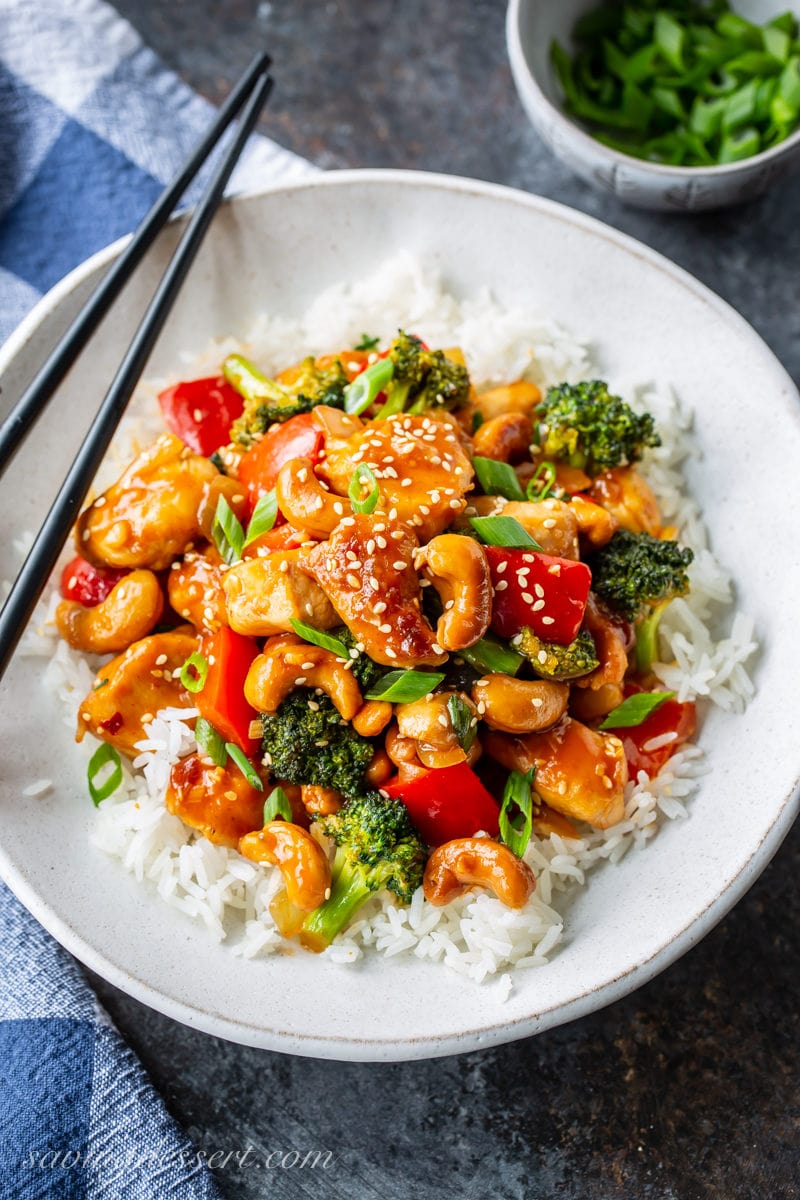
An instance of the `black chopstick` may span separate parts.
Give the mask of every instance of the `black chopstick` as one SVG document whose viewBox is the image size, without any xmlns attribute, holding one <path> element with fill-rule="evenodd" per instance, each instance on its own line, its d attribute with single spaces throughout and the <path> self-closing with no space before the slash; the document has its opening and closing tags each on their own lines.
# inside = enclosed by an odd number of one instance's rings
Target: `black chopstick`
<svg viewBox="0 0 800 1200">
<path fill-rule="evenodd" d="M 262 71 L 244 109 L 234 138 L 215 171 L 198 206 L 193 214 L 117 372 L 0 613 L 0 679 L 3 674 L 56 561 L 163 325 L 222 197 L 227 182 L 272 87 L 272 79 Z"/>
<path fill-rule="evenodd" d="M 0 427 L 0 471 L 1 475 L 69 369 L 174 209 L 178 201 L 250 94 L 257 79 L 269 66 L 271 61 L 267 53 L 258 53 L 221 108 L 216 119 L 194 149 L 172 182 L 167 186 L 146 216 L 128 244 L 104 277 Z"/>
</svg>

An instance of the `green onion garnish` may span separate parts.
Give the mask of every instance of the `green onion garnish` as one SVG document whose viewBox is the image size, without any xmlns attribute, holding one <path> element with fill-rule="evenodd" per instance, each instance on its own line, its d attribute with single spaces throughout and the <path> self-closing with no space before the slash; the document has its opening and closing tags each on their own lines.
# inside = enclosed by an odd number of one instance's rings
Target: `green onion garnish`
<svg viewBox="0 0 800 1200">
<path fill-rule="evenodd" d="M 475 472 L 481 487 L 486 495 L 498 495 L 512 501 L 525 501 L 525 495 L 515 471 L 509 464 L 480 456 L 475 456 L 472 461 Z"/>
<path fill-rule="evenodd" d="M 263 821 L 265 825 L 279 817 L 289 822 L 293 822 L 293 814 L 290 802 L 284 790 L 279 786 L 273 789 L 265 802 L 263 812 Z"/>
<path fill-rule="evenodd" d="M 212 538 L 218 551 L 226 564 L 231 565 L 237 562 L 241 559 L 244 546 L 245 535 L 241 524 L 223 495 L 219 495 L 212 528 Z"/>
<path fill-rule="evenodd" d="M 242 550 L 274 527 L 278 510 L 276 491 L 272 489 L 261 496 L 256 504 L 243 541 Z"/>
<path fill-rule="evenodd" d="M 94 684 L 92 688 L 93 692 L 97 691 L 108 685 L 110 681 L 109 677 L 105 677 Z"/>
<path fill-rule="evenodd" d="M 533 813 L 532 785 L 535 777 L 535 767 L 524 774 L 515 770 L 510 771 L 504 790 L 499 817 L 500 836 L 502 840 L 517 857 L 522 857 L 529 843 L 532 831 Z"/>
<path fill-rule="evenodd" d="M 447 706 L 453 730 L 460 746 L 465 752 L 469 750 L 475 740 L 477 733 L 477 721 L 471 708 L 466 703 L 461 696 L 454 694 L 448 698 Z"/>
<path fill-rule="evenodd" d="M 123 777 L 120 757 L 116 749 L 110 743 L 102 743 L 90 758 L 87 769 L 87 782 L 90 795 L 93 802 L 96 807 L 118 789 L 122 782 Z M 97 782 L 105 767 L 113 763 L 113 768 L 102 783 Z"/>
<path fill-rule="evenodd" d="M 361 462 L 355 470 L 348 489 L 348 493 L 353 511 L 360 514 L 371 514 L 375 509 L 380 498 L 380 492 L 376 478 L 373 472 L 367 464 Z M 365 489 L 369 489 L 365 496 L 364 493 Z"/>
<path fill-rule="evenodd" d="M 506 548 L 517 548 L 541 551 L 542 547 L 531 537 L 520 523 L 514 518 L 501 515 L 470 518 L 470 523 L 483 543 Z"/>
<path fill-rule="evenodd" d="M 643 723 L 647 718 L 667 701 L 675 697 L 675 692 L 644 692 L 634 694 L 628 697 L 617 707 L 609 713 L 599 727 L 600 730 L 610 730 L 635 727 Z"/>
<path fill-rule="evenodd" d="M 472 418 L 471 431 L 473 436 L 484 422 L 485 420 L 483 414 L 477 410 L 473 412 Z"/>
<path fill-rule="evenodd" d="M 526 658 L 492 634 L 487 634 L 472 646 L 458 651 L 458 655 L 480 672 L 506 674 L 515 676 Z"/>
<path fill-rule="evenodd" d="M 224 739 L 209 721 L 202 716 L 197 718 L 195 726 L 195 738 L 200 752 L 218 766 L 225 766 L 227 759 L 227 752 Z"/>
<path fill-rule="evenodd" d="M 394 364 L 390 358 L 384 358 L 377 361 L 363 371 L 344 389 L 345 411 L 350 414 L 357 415 L 365 411 L 375 400 L 378 394 L 391 381 L 394 371 Z"/>
<path fill-rule="evenodd" d="M 435 690 L 445 677 L 443 673 L 413 670 L 394 670 L 389 672 L 376 682 L 365 698 L 369 700 L 382 700 L 399 703 L 411 703 L 422 698 Z"/>
<path fill-rule="evenodd" d="M 180 673 L 180 681 L 185 690 L 191 693 L 198 693 L 202 691 L 205 684 L 209 668 L 209 663 L 202 653 L 195 651 L 182 665 Z"/>
<path fill-rule="evenodd" d="M 225 749 L 232 760 L 240 770 L 250 785 L 258 790 L 263 791 L 263 784 L 261 780 L 250 761 L 238 745 L 231 742 L 225 743 Z"/>
<path fill-rule="evenodd" d="M 355 350 L 368 352 L 375 349 L 380 343 L 380 336 L 371 336 L 363 332 L 360 342 L 354 347 Z"/>
<path fill-rule="evenodd" d="M 548 496 L 552 489 L 556 479 L 556 469 L 553 463 L 545 461 L 541 463 L 527 485 L 526 492 L 527 499 L 533 502 L 542 501 Z"/>
<path fill-rule="evenodd" d="M 295 618 L 291 618 L 291 624 L 294 630 L 303 640 L 327 650 L 344 659 L 349 659 L 349 649 L 343 641 L 329 634 L 323 632 Z"/>
</svg>

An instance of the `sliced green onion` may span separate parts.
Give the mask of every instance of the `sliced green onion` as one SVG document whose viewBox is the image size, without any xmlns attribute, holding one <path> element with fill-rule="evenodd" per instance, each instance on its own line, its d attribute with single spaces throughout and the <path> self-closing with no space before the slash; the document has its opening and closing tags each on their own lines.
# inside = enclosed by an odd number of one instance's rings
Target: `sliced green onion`
<svg viewBox="0 0 800 1200">
<path fill-rule="evenodd" d="M 360 373 L 344 390 L 345 404 L 345 411 L 350 414 L 357 415 L 365 411 L 374 401 L 379 393 L 391 380 L 394 372 L 394 364 L 390 358 L 384 358 L 377 361 Z"/>
<path fill-rule="evenodd" d="M 238 745 L 231 742 L 225 743 L 225 749 L 232 760 L 240 770 L 250 785 L 258 790 L 263 791 L 263 784 L 261 780 L 250 761 Z"/>
<path fill-rule="evenodd" d="M 376 508 L 380 498 L 380 490 L 375 475 L 369 466 L 361 462 L 357 467 L 352 478 L 348 489 L 348 493 L 353 511 L 360 514 L 371 514 Z M 364 492 L 365 488 L 369 489 L 365 496 Z"/>
<path fill-rule="evenodd" d="M 87 769 L 87 782 L 90 795 L 93 802 L 96 807 L 116 791 L 122 783 L 123 777 L 120 756 L 116 749 L 109 743 L 102 743 L 90 758 Z M 99 777 L 109 764 L 113 764 L 112 769 L 106 776 L 103 782 L 98 782 Z"/>
<path fill-rule="evenodd" d="M 474 742 L 477 734 L 477 721 L 470 706 L 465 702 L 461 696 L 454 694 L 448 698 L 447 706 L 454 733 L 459 744 L 464 751 L 468 751 Z"/>
<path fill-rule="evenodd" d="M 297 619 L 291 617 L 291 624 L 294 630 L 303 640 L 327 650 L 348 661 L 350 657 L 348 646 L 339 639 Z"/>
<path fill-rule="evenodd" d="M 481 487 L 486 495 L 498 495 L 512 501 L 525 501 L 525 495 L 515 471 L 509 464 L 484 457 L 476 456 L 472 461 L 475 472 Z"/>
<path fill-rule="evenodd" d="M 478 671 L 489 673 L 497 673 L 515 676 L 526 658 L 492 634 L 488 634 L 468 648 L 459 650 L 457 654 Z"/>
<path fill-rule="evenodd" d="M 210 664 L 201 652 L 197 651 L 190 655 L 181 667 L 180 676 L 180 681 L 185 690 L 193 694 L 201 692 L 205 684 Z"/>
<path fill-rule="evenodd" d="M 683 54 L 685 34 L 683 27 L 664 11 L 657 11 L 655 18 L 654 31 L 654 40 L 660 52 L 666 60 L 676 71 L 680 72 L 684 70 Z"/>
<path fill-rule="evenodd" d="M 371 336 L 362 332 L 361 341 L 353 348 L 358 351 L 370 351 L 375 349 L 380 343 L 380 336 Z"/>
<path fill-rule="evenodd" d="M 509 548 L 520 548 L 541 551 L 542 547 L 533 539 L 516 519 L 501 515 L 470 518 L 470 524 L 484 544 Z"/>
<path fill-rule="evenodd" d="M 675 697 L 675 692 L 643 692 L 634 694 L 628 697 L 616 708 L 609 713 L 600 726 L 600 730 L 610 730 L 634 727 L 643 723 L 647 718 L 667 701 Z"/>
<path fill-rule="evenodd" d="M 529 843 L 532 831 L 533 811 L 532 785 L 535 777 L 535 767 L 524 774 L 515 770 L 511 771 L 505 785 L 499 817 L 500 836 L 502 840 L 517 857 L 522 857 Z"/>
<path fill-rule="evenodd" d="M 108 677 L 106 677 L 95 683 L 92 688 L 92 691 L 95 692 L 99 690 L 108 685 L 110 681 Z"/>
<path fill-rule="evenodd" d="M 227 356 L 222 365 L 222 370 L 225 380 L 248 401 L 255 402 L 266 400 L 274 400 L 276 386 L 274 382 L 270 380 L 251 362 L 240 354 L 232 354 Z"/>
<path fill-rule="evenodd" d="M 293 822 L 293 814 L 290 802 L 285 792 L 281 787 L 277 786 L 271 792 L 264 803 L 263 814 L 264 826 L 280 816 L 287 822 Z"/>
<path fill-rule="evenodd" d="M 556 479 L 556 469 L 553 463 L 545 461 L 541 463 L 527 485 L 526 492 L 527 499 L 534 502 L 542 501 L 550 494 Z"/>
<path fill-rule="evenodd" d="M 227 760 L 226 744 L 223 738 L 210 722 L 201 716 L 197 718 L 195 725 L 195 738 L 201 754 L 210 759 L 218 766 L 223 767 Z"/>
<path fill-rule="evenodd" d="M 244 538 L 242 549 L 248 546 L 258 538 L 269 531 L 274 527 L 278 510 L 276 491 L 272 489 L 261 496 L 255 507 Z"/>
<path fill-rule="evenodd" d="M 719 163 L 733 163 L 750 157 L 758 153 L 761 147 L 761 140 L 757 130 L 752 127 L 747 127 L 730 133 L 723 138 L 719 154 Z"/>
<path fill-rule="evenodd" d="M 472 417 L 471 430 L 473 436 L 485 421 L 483 414 L 477 410 L 473 412 Z"/>
<path fill-rule="evenodd" d="M 392 670 L 378 680 L 366 694 L 365 698 L 369 700 L 381 700 L 397 703 L 411 703 L 422 698 L 435 690 L 445 677 L 443 673 L 413 670 Z"/>
<path fill-rule="evenodd" d="M 242 525 L 229 505 L 224 495 L 219 495 L 212 528 L 212 538 L 220 555 L 228 566 L 241 560 L 245 537 Z"/>
</svg>

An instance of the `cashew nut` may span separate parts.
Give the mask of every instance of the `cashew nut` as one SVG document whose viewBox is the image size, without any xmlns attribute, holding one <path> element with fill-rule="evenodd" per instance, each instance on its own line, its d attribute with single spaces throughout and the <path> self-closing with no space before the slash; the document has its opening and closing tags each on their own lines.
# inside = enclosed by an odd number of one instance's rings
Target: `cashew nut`
<svg viewBox="0 0 800 1200">
<path fill-rule="evenodd" d="M 577 521 L 579 534 L 593 547 L 601 547 L 609 541 L 619 526 L 619 521 L 616 516 L 601 505 L 581 494 L 574 494 L 570 502 L 570 508 Z"/>
<path fill-rule="evenodd" d="M 291 822 L 276 820 L 270 822 L 261 829 L 247 834 L 239 842 L 239 853 L 255 862 L 267 862 L 280 868 L 289 901 L 302 911 L 310 912 L 319 907 L 330 894 L 331 876 L 329 862 L 322 848 L 306 830 Z"/>
<path fill-rule="evenodd" d="M 291 635 L 283 635 L 269 640 L 265 645 L 263 653 L 254 660 L 246 677 L 244 689 L 246 699 L 259 712 L 274 713 L 288 694 L 298 687 L 320 688 L 327 694 L 345 720 L 350 722 L 363 704 L 359 686 L 352 673 L 332 652 L 304 642 Z"/>
<path fill-rule="evenodd" d="M 491 728 L 511 733 L 524 733 L 548 728 L 560 720 L 566 711 L 569 695 L 569 684 L 539 680 L 530 681 L 520 680 L 508 675 L 498 673 L 485 676 L 473 685 L 472 698 L 481 717 Z"/>
<path fill-rule="evenodd" d="M 633 466 L 613 468 L 597 476 L 588 493 L 590 498 L 601 505 L 619 520 L 620 527 L 634 532 L 646 532 L 657 537 L 661 530 L 661 516 L 657 500 L 646 481 Z"/>
<path fill-rule="evenodd" d="M 279 509 L 293 526 L 319 538 L 326 538 L 350 510 L 350 503 L 322 487 L 310 460 L 306 458 L 296 458 L 287 462 L 280 470 L 276 484 L 276 493 Z"/>
<path fill-rule="evenodd" d="M 482 423 L 473 435 L 474 454 L 507 463 L 529 456 L 529 448 L 533 439 L 533 430 L 529 418 L 521 412 L 510 412 L 492 418 Z"/>
<path fill-rule="evenodd" d="M 340 410 L 327 405 L 315 405 L 312 411 L 312 418 L 314 422 L 322 431 L 325 438 L 338 439 L 347 439 L 364 428 L 364 423 L 357 415 L 344 413 Z"/>
<path fill-rule="evenodd" d="M 456 737 L 447 703 L 453 695 L 459 695 L 474 713 L 474 707 L 468 697 L 456 692 L 443 692 L 413 702 L 396 705 L 398 740 L 402 743 L 411 742 L 414 748 L 413 752 L 403 746 L 397 747 L 402 761 L 412 762 L 414 757 L 424 766 L 437 768 L 449 766 L 463 761 L 475 762 L 480 753 L 480 746 L 475 740 L 466 753 Z"/>
<path fill-rule="evenodd" d="M 372 787 L 379 787 L 390 778 L 393 773 L 393 764 L 385 750 L 379 749 L 375 753 L 364 774 L 365 779 Z"/>
<path fill-rule="evenodd" d="M 179 817 L 186 825 L 198 830 L 211 842 L 236 848 L 241 837 L 260 826 L 263 821 L 264 794 L 250 784 L 240 771 L 218 766 L 193 753 L 173 765 L 165 798 L 167 810 Z"/>
<path fill-rule="evenodd" d="M 456 534 L 441 534 L 415 552 L 415 566 L 425 566 L 426 574 L 442 600 L 444 610 L 437 623 L 437 641 L 446 651 L 455 651 L 471 646 L 485 634 L 491 621 L 492 603 L 491 577 L 486 554 L 482 546 L 473 539 Z"/>
<path fill-rule="evenodd" d="M 61 637 L 74 648 L 86 652 L 99 653 L 118 652 L 146 636 L 157 623 L 163 611 L 164 602 L 160 582 L 150 570 L 135 570 L 117 582 L 104 601 L 91 608 L 70 600 L 61 601 L 56 611 L 56 623 Z"/>
<path fill-rule="evenodd" d="M 356 732 L 365 737 L 374 737 L 381 733 L 391 720 L 393 712 L 393 705 L 386 701 L 372 700 L 374 701 L 366 701 L 354 717 L 352 723 Z"/>
<path fill-rule="evenodd" d="M 488 838 L 470 838 L 458 839 L 442 844 L 432 852 L 425 869 L 423 887 L 425 898 L 435 906 L 443 906 L 471 887 L 477 885 L 493 891 L 499 900 L 508 907 L 518 909 L 524 905 L 535 889 L 535 877 L 530 868 L 507 847 Z"/>
</svg>

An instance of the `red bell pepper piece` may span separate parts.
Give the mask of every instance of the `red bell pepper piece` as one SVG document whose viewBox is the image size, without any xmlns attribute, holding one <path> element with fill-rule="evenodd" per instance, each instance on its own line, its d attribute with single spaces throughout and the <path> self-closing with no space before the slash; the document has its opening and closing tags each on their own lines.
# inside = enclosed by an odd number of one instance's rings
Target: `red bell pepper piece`
<svg viewBox="0 0 800 1200">
<path fill-rule="evenodd" d="M 73 600 L 87 607 L 93 607 L 105 600 L 115 585 L 130 572 L 128 568 L 97 568 L 78 554 L 65 566 L 62 572 L 60 588 L 62 596 L 68 600 Z"/>
<path fill-rule="evenodd" d="M 246 486 L 252 510 L 261 495 L 274 488 L 280 469 L 284 464 L 296 458 L 307 458 L 316 464 L 323 441 L 323 432 L 314 421 L 312 413 L 302 413 L 277 426 L 270 428 L 263 436 L 242 458 L 239 465 L 239 479 Z"/>
<path fill-rule="evenodd" d="M 637 772 L 643 769 L 651 779 L 655 777 L 669 758 L 687 741 L 693 736 L 696 726 L 696 705 L 691 702 L 681 702 L 671 699 L 662 704 L 638 726 L 606 730 L 619 738 L 622 742 L 631 777 L 635 778 Z M 626 696 L 642 690 L 636 685 L 627 684 L 625 688 Z M 674 738 L 664 744 L 658 745 L 659 740 L 666 734 L 675 734 Z"/>
<path fill-rule="evenodd" d="M 207 456 L 230 442 L 230 427 L 243 411 L 243 397 L 222 377 L 212 377 L 179 383 L 161 392 L 158 397 L 166 425 L 195 453 Z"/>
<path fill-rule="evenodd" d="M 424 840 L 432 847 L 454 839 L 470 836 L 481 830 L 495 836 L 499 830 L 499 805 L 469 766 L 463 762 L 447 767 L 427 770 L 404 781 L 395 778 L 382 785 L 382 790 L 405 804 L 414 825 Z"/>
<path fill-rule="evenodd" d="M 235 743 L 248 755 L 255 754 L 260 740 L 249 735 L 250 723 L 258 718 L 258 713 L 247 701 L 244 694 L 244 683 L 251 664 L 259 653 L 259 647 L 255 639 L 238 634 L 223 625 L 216 633 L 204 635 L 201 640 L 200 648 L 209 665 L 204 687 L 193 696 L 201 713 L 227 741 Z"/>
<path fill-rule="evenodd" d="M 491 628 L 500 636 L 507 639 L 516 635 L 527 625 L 542 639 L 566 645 L 572 642 L 580 630 L 591 584 L 591 571 L 585 563 L 527 550 L 486 546 L 494 593 Z"/>
</svg>

